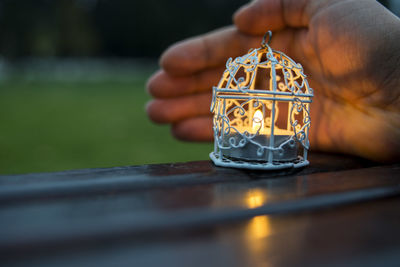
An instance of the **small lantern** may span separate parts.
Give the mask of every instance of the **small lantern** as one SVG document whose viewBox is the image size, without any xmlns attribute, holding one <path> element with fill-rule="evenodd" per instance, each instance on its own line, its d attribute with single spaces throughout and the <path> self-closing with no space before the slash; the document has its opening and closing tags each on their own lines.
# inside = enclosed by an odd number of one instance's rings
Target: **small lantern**
<svg viewBox="0 0 400 267">
<path fill-rule="evenodd" d="M 213 87 L 213 93 L 211 107 L 213 113 L 214 151 L 210 153 L 210 157 L 217 166 L 253 169 L 273 169 L 296 168 L 308 165 L 307 154 L 309 147 L 308 136 L 311 122 L 310 115 L 310 105 L 313 95 L 313 91 L 309 86 L 301 65 L 295 62 L 283 53 L 270 48 L 269 43 L 273 34 L 269 31 L 265 35 L 261 44 L 261 48 L 250 50 L 248 54 L 233 60 L 229 58 L 226 64 L 226 68 L 217 87 Z"/>
</svg>

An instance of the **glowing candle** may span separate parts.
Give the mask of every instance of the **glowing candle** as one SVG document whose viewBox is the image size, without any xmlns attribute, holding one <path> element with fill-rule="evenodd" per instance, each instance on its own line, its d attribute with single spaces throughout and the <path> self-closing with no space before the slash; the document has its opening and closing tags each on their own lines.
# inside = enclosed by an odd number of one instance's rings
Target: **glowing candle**
<svg viewBox="0 0 400 267">
<path fill-rule="evenodd" d="M 251 125 L 247 126 L 237 127 L 240 133 L 234 132 L 227 135 L 223 138 L 225 146 L 230 148 L 228 149 L 222 149 L 223 156 L 238 160 L 266 162 L 268 161 L 270 149 L 266 148 L 260 154 L 260 145 L 266 147 L 278 147 L 283 143 L 291 138 L 292 134 L 291 131 L 279 129 L 278 127 L 274 127 L 274 138 L 271 144 L 271 125 L 267 125 L 262 111 L 260 110 L 256 110 L 251 121 Z M 283 162 L 292 161 L 297 158 L 298 150 L 297 152 L 298 147 L 294 141 L 282 146 L 282 149 L 272 151 L 275 161 L 279 161 Z M 240 132 L 249 132 L 247 142 L 243 142 L 243 136 Z M 238 145 L 238 147 L 232 147 L 232 143 Z M 242 140 L 243 146 L 239 145 Z"/>
<path fill-rule="evenodd" d="M 257 133 L 257 131 L 265 131 L 264 128 L 264 117 L 262 111 L 258 110 L 257 109 L 253 116 L 252 123 L 252 133 Z"/>
<path fill-rule="evenodd" d="M 248 54 L 227 61 L 226 68 L 218 85 L 213 88 L 212 104 L 210 109 L 214 116 L 213 126 L 214 134 L 214 151 L 210 153 L 210 157 L 217 166 L 257 169 L 279 169 L 292 167 L 296 168 L 308 165 L 307 152 L 309 148 L 308 135 L 311 123 L 310 114 L 310 105 L 313 95 L 313 91 L 309 86 L 301 65 L 297 63 L 281 52 L 273 50 L 265 39 L 273 33 L 269 32 L 264 36 L 261 48 L 250 50 Z M 302 154 L 299 149 L 303 148 Z"/>
</svg>

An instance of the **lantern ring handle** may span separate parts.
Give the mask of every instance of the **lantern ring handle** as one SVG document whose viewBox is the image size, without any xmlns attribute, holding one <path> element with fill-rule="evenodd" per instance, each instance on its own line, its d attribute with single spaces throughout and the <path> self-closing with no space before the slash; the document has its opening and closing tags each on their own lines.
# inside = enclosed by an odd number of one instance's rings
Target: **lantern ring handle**
<svg viewBox="0 0 400 267">
<path fill-rule="evenodd" d="M 266 32 L 263 37 L 261 45 L 263 46 L 261 47 L 265 47 L 269 46 L 270 43 L 272 38 L 272 33 L 270 30 Z M 267 38 L 268 36 L 268 40 L 267 42 Z"/>
</svg>

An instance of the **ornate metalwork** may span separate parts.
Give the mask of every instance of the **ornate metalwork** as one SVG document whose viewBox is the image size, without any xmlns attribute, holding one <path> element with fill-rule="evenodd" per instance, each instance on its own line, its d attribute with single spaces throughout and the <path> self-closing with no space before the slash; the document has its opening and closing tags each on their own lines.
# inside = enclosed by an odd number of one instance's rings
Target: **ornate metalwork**
<svg viewBox="0 0 400 267">
<path fill-rule="evenodd" d="M 309 86 L 301 65 L 295 62 L 283 53 L 272 49 L 269 45 L 271 37 L 271 32 L 267 32 L 260 48 L 250 50 L 246 55 L 234 59 L 228 58 L 226 68 L 218 85 L 213 88 L 212 101 L 210 110 L 214 115 L 213 123 L 214 137 L 214 151 L 209 154 L 216 165 L 220 166 L 255 169 L 277 169 L 303 166 L 308 165 L 307 154 L 309 147 L 308 135 L 311 123 L 310 112 L 310 105 L 313 95 L 313 91 Z M 302 148 L 303 154 L 299 153 Z"/>
</svg>

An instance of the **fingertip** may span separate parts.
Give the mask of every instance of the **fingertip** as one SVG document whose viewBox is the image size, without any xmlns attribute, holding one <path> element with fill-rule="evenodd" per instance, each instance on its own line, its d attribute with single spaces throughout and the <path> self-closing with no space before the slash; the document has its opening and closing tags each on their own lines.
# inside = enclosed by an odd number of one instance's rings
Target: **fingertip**
<svg viewBox="0 0 400 267">
<path fill-rule="evenodd" d="M 153 112 L 152 107 L 154 100 L 151 100 L 146 103 L 144 108 L 146 113 L 151 120 L 153 120 L 152 117 Z"/>
<path fill-rule="evenodd" d="M 176 77 L 171 76 L 163 70 L 160 70 L 151 77 L 149 79 L 146 86 L 148 91 L 153 97 L 158 98 L 166 99 L 167 98 L 172 98 L 193 93 L 196 89 L 195 79 L 190 76 L 174 76 Z"/>
<path fill-rule="evenodd" d="M 179 122 L 172 125 L 171 130 L 172 135 L 177 139 L 184 141 L 194 141 L 207 142 L 213 140 L 212 123 L 212 117 L 208 116 L 198 117 L 185 120 Z"/>
<path fill-rule="evenodd" d="M 150 95 L 156 98 L 168 98 L 176 96 L 182 90 L 181 87 L 185 85 L 176 81 L 176 79 L 175 79 L 170 76 L 163 70 L 159 70 L 151 76 L 147 82 L 146 88 Z"/>
<path fill-rule="evenodd" d="M 241 32 L 245 32 L 247 33 L 252 30 L 250 26 L 249 28 L 248 25 L 251 25 L 252 16 L 249 16 L 249 13 L 251 13 L 252 8 L 251 8 L 254 3 L 254 1 L 243 6 L 236 11 L 233 15 L 233 22 L 236 26 Z"/>
<path fill-rule="evenodd" d="M 170 131 L 173 137 L 176 139 L 183 141 L 190 141 L 187 135 L 188 131 L 183 126 L 182 128 L 182 123 L 176 123 L 172 125 L 171 126 Z"/>
<path fill-rule="evenodd" d="M 201 51 L 199 51 L 199 47 L 193 45 L 192 42 L 193 37 L 190 39 L 181 41 L 171 46 L 161 55 L 160 62 L 160 66 L 167 72 L 173 75 L 184 75 L 189 74 L 194 72 L 194 68 L 196 68 L 197 64 L 197 60 L 200 60 Z"/>
<path fill-rule="evenodd" d="M 254 35 L 260 35 L 264 34 L 269 30 L 278 30 L 284 27 L 284 21 L 282 16 L 281 1 L 279 0 L 274 0 L 266 1 L 256 0 L 240 8 L 233 16 L 233 21 L 236 26 L 240 32 L 247 34 Z"/>
<path fill-rule="evenodd" d="M 170 46 L 163 52 L 159 60 L 159 64 L 161 68 L 167 71 L 173 71 L 173 70 L 175 67 L 173 63 L 177 53 L 177 51 L 175 51 L 179 48 L 175 48 L 180 44 L 178 43 Z"/>
<path fill-rule="evenodd" d="M 158 85 L 157 87 L 159 79 L 162 77 L 162 70 L 158 70 L 147 80 L 145 88 L 146 88 L 146 92 L 151 95 L 154 96 L 157 91 Z"/>
<path fill-rule="evenodd" d="M 209 114 L 209 108 L 211 100 L 211 95 L 212 94 L 208 93 L 201 94 L 181 97 L 165 99 L 155 99 L 149 102 L 146 106 L 146 111 L 148 115 L 151 120 L 157 123 L 173 123 L 198 116 L 203 116 Z"/>
<path fill-rule="evenodd" d="M 145 110 L 150 120 L 154 121 L 153 122 L 161 124 L 161 123 L 165 123 L 165 119 L 161 116 L 160 117 L 159 107 L 158 109 L 159 104 L 159 100 L 155 99 L 156 100 L 152 100 L 146 103 L 145 108 Z"/>
</svg>

